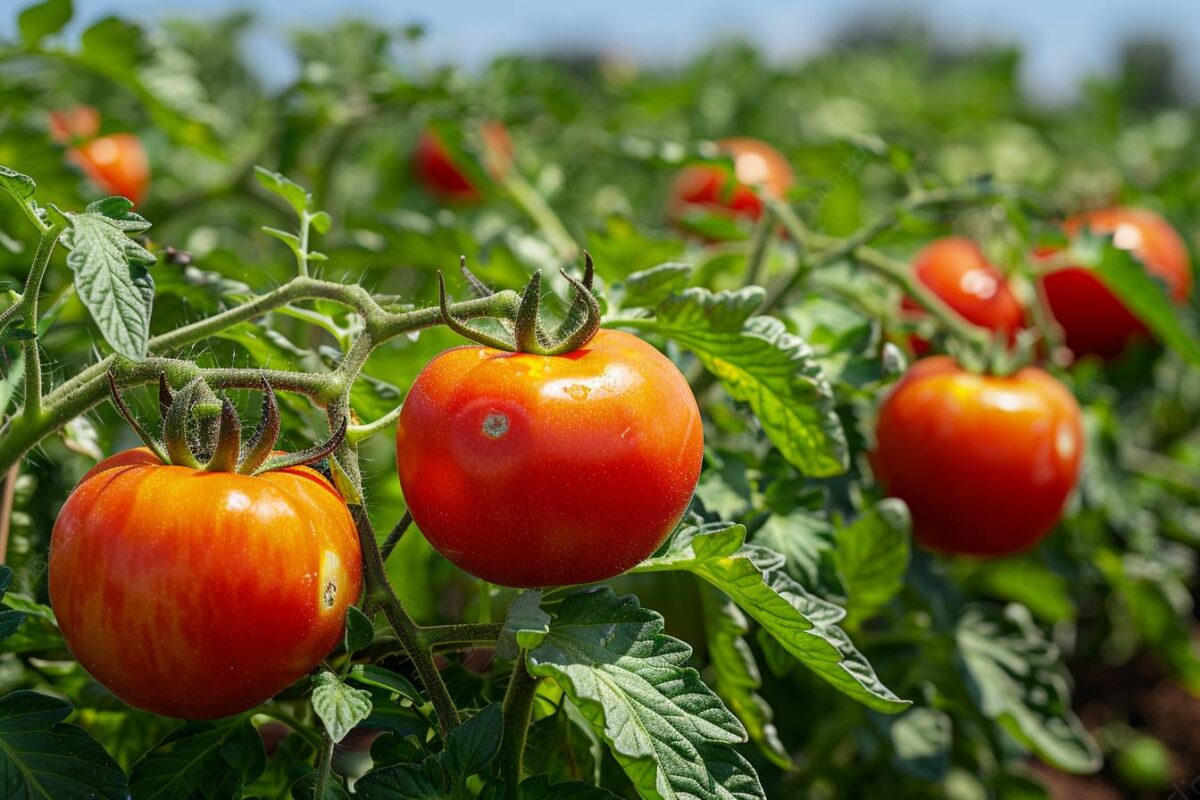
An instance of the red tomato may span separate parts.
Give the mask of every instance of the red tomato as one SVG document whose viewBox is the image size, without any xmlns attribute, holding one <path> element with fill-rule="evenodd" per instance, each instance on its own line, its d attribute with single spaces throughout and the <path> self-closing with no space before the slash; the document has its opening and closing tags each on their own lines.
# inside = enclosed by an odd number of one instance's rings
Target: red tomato
<svg viewBox="0 0 1200 800">
<path fill-rule="evenodd" d="M 1078 356 L 1095 355 L 1107 358 L 1121 354 L 1131 340 L 1149 335 L 1148 329 L 1131 311 L 1124 306 L 1090 270 L 1083 268 L 1069 268 L 1050 273 L 1043 278 L 1044 292 L 1052 314 L 1063 329 L 1067 346 Z M 1112 234 L 1115 246 L 1129 250 L 1141 261 L 1148 272 L 1165 283 L 1174 301 L 1183 305 L 1190 295 L 1192 286 L 1191 266 L 1186 246 L 1174 228 L 1156 213 L 1140 208 L 1120 207 L 1090 212 L 1070 219 L 1064 225 L 1067 234 L 1073 236 L 1085 228 L 1099 234 Z"/>
<path fill-rule="evenodd" d="M 93 106 L 81 105 L 62 111 L 51 112 L 49 116 L 49 127 L 51 136 L 55 141 L 65 145 L 78 140 L 85 140 L 90 139 L 98 133 L 101 120 L 99 113 Z"/>
<path fill-rule="evenodd" d="M 977 243 L 964 237 L 948 237 L 931 242 L 917 254 L 913 266 L 916 277 L 954 311 L 971 323 L 1005 335 L 1011 343 L 1024 322 L 1023 309 L 1001 271 L 988 262 Z M 923 355 L 929 350 L 929 342 L 915 336 L 910 339 L 915 354 Z M 918 312 L 921 308 L 912 298 L 904 297 L 901 307 Z"/>
<path fill-rule="evenodd" d="M 400 481 L 414 521 L 435 548 L 464 571 L 497 584 L 522 587 L 588 583 L 619 575 L 653 553 L 682 517 L 697 484 L 703 455 L 703 432 L 698 408 L 687 382 L 671 362 L 650 345 L 627 333 L 603 330 L 585 348 L 563 356 L 548 357 L 469 346 L 443 352 L 422 370 L 404 403 L 398 425 L 397 448 Z"/>
<path fill-rule="evenodd" d="M 794 178 L 789 162 L 777 151 L 765 143 L 752 138 L 740 137 L 722 140 L 717 143 L 722 153 L 728 154 L 734 162 L 734 176 L 719 165 L 693 165 L 682 170 L 671 189 L 668 204 L 668 216 L 678 225 L 691 210 L 702 210 L 706 213 L 755 220 L 762 214 L 763 204 L 751 187 L 760 183 L 774 196 L 782 197 L 792 185 Z"/>
<path fill-rule="evenodd" d="M 882 404 L 876 432 L 877 443 L 870 459 L 876 473 L 891 495 L 904 500 L 912 512 L 915 538 L 927 547 L 948 553 L 990 556 L 1013 554 L 1031 546 L 1051 530 L 1077 480 L 1083 447 L 1080 409 L 1066 387 L 1042 370 L 1030 366 L 1009 377 L 975 375 L 965 371 L 947 356 L 935 356 L 915 363 Z"/>
<path fill-rule="evenodd" d="M 307 674 L 340 641 L 347 607 L 359 598 L 362 583 L 360 553 L 355 527 L 343 499 L 320 474 L 303 466 L 252 476 L 163 465 L 144 448 L 115 455 L 92 470 L 71 493 L 55 524 L 51 543 L 49 585 L 52 605 L 71 653 L 97 680 L 129 705 L 169 717 L 215 719 L 251 709 Z"/>
<path fill-rule="evenodd" d="M 419 137 L 413 157 L 413 169 L 424 188 L 433 195 L 445 201 L 455 203 L 477 203 L 483 198 L 481 192 L 453 160 L 452 156 L 434 130 L 426 129 Z M 514 153 L 514 147 L 506 127 L 499 121 L 488 121 L 481 126 L 480 134 L 485 153 L 485 166 L 494 179 L 500 179 L 511 165 Z"/>
<path fill-rule="evenodd" d="M 68 151 L 68 159 L 79 167 L 90 181 L 108 195 L 123 195 L 137 205 L 144 198 L 150 181 L 150 169 L 146 154 L 138 137 L 129 133 L 117 133 L 88 141 Z"/>
</svg>

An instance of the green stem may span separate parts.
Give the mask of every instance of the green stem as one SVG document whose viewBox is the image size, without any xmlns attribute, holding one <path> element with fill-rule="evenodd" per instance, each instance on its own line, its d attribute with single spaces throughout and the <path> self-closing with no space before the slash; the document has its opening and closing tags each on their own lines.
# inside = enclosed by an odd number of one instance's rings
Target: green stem
<svg viewBox="0 0 1200 800">
<path fill-rule="evenodd" d="M 38 332 L 39 300 L 43 278 L 46 272 L 54 249 L 64 229 L 63 223 L 56 223 L 42 231 L 21 300 L 14 307 L 23 319 L 25 326 L 34 337 L 22 341 L 25 363 L 25 392 L 24 413 L 35 420 L 41 415 L 42 401 L 42 377 L 40 347 L 37 337 Z"/>
<path fill-rule="evenodd" d="M 382 560 L 386 562 L 399 542 L 413 522 L 410 512 L 406 510 L 402 517 L 393 528 L 380 549 Z"/>
<path fill-rule="evenodd" d="M 418 641 L 420 646 L 427 650 L 440 646 L 485 643 L 495 643 L 500 637 L 503 627 L 501 623 L 480 622 L 482 623 L 470 623 L 420 627 L 418 634 Z"/>
<path fill-rule="evenodd" d="M 315 800 L 321 800 L 325 798 L 332 775 L 332 762 L 334 743 L 326 732 L 318 752 L 316 767 L 316 781 L 314 795 Z"/>
<path fill-rule="evenodd" d="M 323 745 L 324 739 L 309 726 L 302 722 L 295 716 L 273 702 L 257 707 L 254 713 L 270 717 L 285 724 L 295 733 L 319 751 Z"/>
<path fill-rule="evenodd" d="M 503 731 L 499 754 L 500 772 L 505 784 L 505 796 L 511 800 L 517 800 L 523 772 L 523 757 L 538 679 L 529 673 L 526 663 L 526 651 L 520 650 L 516 663 L 503 703 Z"/>
<path fill-rule="evenodd" d="M 502 184 L 519 207 L 534 221 L 563 261 L 572 262 L 579 256 L 579 247 L 557 215 L 542 196 L 514 167 L 508 170 L 503 180 Z"/>
</svg>

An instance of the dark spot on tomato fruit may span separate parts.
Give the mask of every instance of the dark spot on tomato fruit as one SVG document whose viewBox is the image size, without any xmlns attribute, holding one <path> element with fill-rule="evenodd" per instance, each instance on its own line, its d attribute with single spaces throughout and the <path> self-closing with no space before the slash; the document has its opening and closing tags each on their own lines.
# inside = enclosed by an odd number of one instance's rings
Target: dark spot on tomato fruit
<svg viewBox="0 0 1200 800">
<path fill-rule="evenodd" d="M 327 607 L 331 608 L 334 606 L 337 594 L 337 587 L 335 583 L 331 581 L 326 585 L 324 593 L 324 600 Z"/>
<path fill-rule="evenodd" d="M 509 421 L 507 416 L 500 412 L 492 411 L 484 420 L 482 424 L 482 431 L 488 437 L 494 439 L 498 439 L 504 436 L 508 432 L 509 426 Z"/>
</svg>

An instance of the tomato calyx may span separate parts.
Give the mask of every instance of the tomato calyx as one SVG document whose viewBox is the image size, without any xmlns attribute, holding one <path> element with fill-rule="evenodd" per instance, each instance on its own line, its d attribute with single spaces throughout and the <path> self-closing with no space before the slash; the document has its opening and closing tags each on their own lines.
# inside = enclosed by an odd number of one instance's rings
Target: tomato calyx
<svg viewBox="0 0 1200 800">
<path fill-rule="evenodd" d="M 161 437 L 154 437 L 138 422 L 121 395 L 113 375 L 108 373 L 109 386 L 115 407 L 151 452 L 165 464 L 183 466 L 201 471 L 260 475 L 267 472 L 312 464 L 328 457 L 340 446 L 346 435 L 348 420 L 344 418 L 328 439 L 300 452 L 278 454 L 275 449 L 281 428 L 278 400 L 265 375 L 262 379 L 263 404 L 259 422 L 243 444 L 242 425 L 232 401 L 227 397 L 218 397 L 200 376 L 195 378 L 173 394 L 164 374 L 159 378 L 159 406 L 162 423 Z"/>
<path fill-rule="evenodd" d="M 438 271 L 440 311 L 447 327 L 468 339 L 484 346 L 508 352 L 521 352 L 547 356 L 559 355 L 581 349 L 600 331 L 601 310 L 592 290 L 594 279 L 594 265 L 590 254 L 584 251 L 585 267 L 582 280 L 573 277 L 564 270 L 559 271 L 573 288 L 573 301 L 560 324 L 553 330 L 548 330 L 542 320 L 540 310 L 542 278 L 540 270 L 535 272 L 521 294 L 511 320 L 499 320 L 508 337 L 504 338 L 482 331 L 455 317 L 449 309 L 449 300 L 443 275 Z M 466 267 L 464 255 L 459 266 L 475 294 L 482 299 L 495 293 Z"/>
</svg>

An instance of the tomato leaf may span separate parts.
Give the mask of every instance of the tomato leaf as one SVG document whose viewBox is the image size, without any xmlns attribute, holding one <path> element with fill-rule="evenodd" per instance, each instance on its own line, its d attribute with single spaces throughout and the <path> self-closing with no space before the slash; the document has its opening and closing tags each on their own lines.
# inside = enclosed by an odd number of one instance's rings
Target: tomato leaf
<svg viewBox="0 0 1200 800">
<path fill-rule="evenodd" d="M 63 722 L 73 708 L 64 700 L 29 691 L 17 691 L 0 698 L 0 786 L 4 797 L 55 800 L 126 800 L 128 794 L 126 778 L 119 766 L 97 741 L 81 728 Z"/>
<path fill-rule="evenodd" d="M 839 601 L 845 597 L 845 590 L 835 564 L 835 528 L 824 516 L 803 510 L 797 510 L 785 515 L 771 515 L 753 535 L 753 544 L 772 550 L 785 557 L 786 561 L 784 568 L 788 575 L 821 597 Z"/>
<path fill-rule="evenodd" d="M 794 765 L 773 724 L 773 712 L 766 700 L 756 692 L 762 685 L 761 675 L 752 651 L 744 637 L 749 631 L 748 622 L 736 604 L 716 589 L 708 585 L 700 587 L 706 640 L 714 674 L 713 688 L 746 728 L 750 738 L 768 759 L 783 769 L 792 769 Z"/>
<path fill-rule="evenodd" d="M 421 704 L 425 701 L 418 691 L 407 678 L 383 667 L 367 664 L 357 664 L 352 668 L 347 677 L 361 684 L 384 689 L 417 704 Z"/>
<path fill-rule="evenodd" d="M 374 626 L 372 622 L 361 610 L 354 606 L 348 606 L 344 634 L 344 645 L 347 653 L 351 654 L 370 645 L 374 639 Z"/>
<path fill-rule="evenodd" d="M 497 644 L 497 657 L 511 660 L 516 658 L 519 650 L 535 647 L 548 632 L 552 617 L 541 609 L 542 592 L 537 590 L 528 590 L 519 595 L 509 606 L 508 613 Z"/>
<path fill-rule="evenodd" d="M 1099 769 L 1101 762 L 1100 750 L 1071 708 L 1068 683 L 1060 649 L 1042 634 L 1025 607 L 1013 604 L 1006 607 L 1001 615 L 979 606 L 969 608 L 960 619 L 956 634 L 959 665 L 983 714 L 997 722 L 1021 744 L 1055 767 L 1072 773 L 1090 773 Z"/>
<path fill-rule="evenodd" d="M 653 572 L 680 570 L 693 572 L 727 594 L 790 653 L 836 688 L 873 709 L 894 714 L 910 704 L 899 698 L 882 683 L 869 663 L 838 625 L 846 614 L 842 608 L 812 594 L 785 573 L 785 557 L 764 547 L 744 544 L 746 532 L 744 526 L 719 524 L 710 529 L 685 528 L 678 533 L 665 554 L 643 562 L 634 572 Z"/>
<path fill-rule="evenodd" d="M 609 587 L 595 587 L 574 592 L 565 597 L 544 641 L 527 653 L 527 667 L 534 676 L 553 678 L 605 742 L 643 798 L 672 798 L 681 795 L 703 798 L 760 798 L 765 796 L 753 767 L 731 746 L 746 740 L 746 730 L 694 670 L 683 666 L 692 654 L 688 644 L 663 634 L 664 620 L 658 613 L 640 606 L 635 596 L 618 597 Z"/>
<path fill-rule="evenodd" d="M 619 285 L 621 293 L 620 306 L 624 308 L 654 308 L 672 295 L 686 288 L 692 272 L 692 267 L 688 264 L 668 262 L 649 269 L 631 274 Z"/>
<path fill-rule="evenodd" d="M 910 541 L 911 519 L 907 508 L 901 500 L 887 499 L 879 503 L 848 525 L 839 529 L 836 534 L 835 562 L 847 591 L 848 609 L 854 615 L 864 615 L 886 604 L 900 591 L 910 558 Z"/>
<path fill-rule="evenodd" d="M 371 696 L 368 691 L 349 687 L 339 678 L 331 672 L 324 671 L 317 674 L 313 680 L 312 705 L 334 742 L 339 742 L 356 726 L 369 716 L 372 709 Z"/>
<path fill-rule="evenodd" d="M 217 786 L 233 784 L 230 788 L 236 790 L 256 780 L 266 768 L 266 757 L 261 737 L 247 717 L 240 716 L 217 722 L 189 722 L 173 731 L 134 765 L 130 779 L 130 789 L 133 800 L 188 800 L 200 793 L 210 797 Z"/>
<path fill-rule="evenodd" d="M 443 765 L 455 780 L 461 784 L 468 776 L 485 771 L 495 758 L 498 753 L 502 736 L 503 716 L 500 703 L 492 703 L 478 712 L 449 733 L 441 760 Z"/>
<path fill-rule="evenodd" d="M 25 621 L 26 615 L 19 611 L 0 606 L 0 642 L 15 634 Z M 0 600 L 3 600 L 13 578 L 13 570 L 7 566 L 0 566 Z"/>
<path fill-rule="evenodd" d="M 600 787 L 577 781 L 554 783 L 545 775 L 537 775 L 522 782 L 519 788 L 518 800 L 618 800 L 618 796 Z"/>
<path fill-rule="evenodd" d="M 533 722 L 528 733 L 524 758 L 526 769 L 531 774 L 544 773 L 551 782 L 572 782 L 583 779 L 598 784 L 602 780 L 601 769 L 604 758 L 604 744 L 582 713 L 572 703 L 559 703 L 556 713 Z"/>
<path fill-rule="evenodd" d="M 44 224 L 44 212 L 33 198 L 36 190 L 36 185 L 32 178 L 0 164 L 0 187 L 16 201 L 26 215 L 35 226 L 41 228 Z"/>
<path fill-rule="evenodd" d="M 354 788 L 356 800 L 442 800 L 448 796 L 442 789 L 445 778 L 439 759 L 432 755 L 420 764 L 399 764 L 371 771 L 357 781 Z"/>
<path fill-rule="evenodd" d="M 950 765 L 953 741 L 953 723 L 951 717 L 941 711 L 925 707 L 915 707 L 896 717 L 873 716 L 873 721 L 884 730 L 891 745 L 891 760 L 898 770 L 923 780 L 936 781 L 944 777 Z"/>
<path fill-rule="evenodd" d="M 149 228 L 150 224 L 130 210 L 133 203 L 122 197 L 111 197 L 92 204 L 82 213 L 67 213 L 69 225 L 63 236 L 64 245 L 69 249 L 67 264 L 75 273 L 75 286 L 80 298 L 91 314 L 105 339 L 118 354 L 140 361 L 146 356 L 154 285 L 147 268 L 155 262 L 155 257 L 129 236 Z"/>
<path fill-rule="evenodd" d="M 658 306 L 653 320 L 621 320 L 634 327 L 664 334 L 695 353 L 705 368 L 715 375 L 732 398 L 748 403 L 762 425 L 767 436 L 788 462 L 810 476 L 824 477 L 844 473 L 848 462 L 847 441 L 835 411 L 832 390 L 810 348 L 803 340 L 787 332 L 777 318 L 750 316 L 762 303 L 764 290 L 752 286 L 733 292 L 714 292 L 694 287 L 672 296 Z"/>
<path fill-rule="evenodd" d="M 254 171 L 256 180 L 261 186 L 282 199 L 299 215 L 312 205 L 312 195 L 301 186 L 280 173 L 256 166 Z"/>
<path fill-rule="evenodd" d="M 70 21 L 73 12 L 71 0 L 48 0 L 28 7 L 21 12 L 17 20 L 23 45 L 28 48 L 36 47 L 44 38 L 59 32 Z"/>
</svg>

